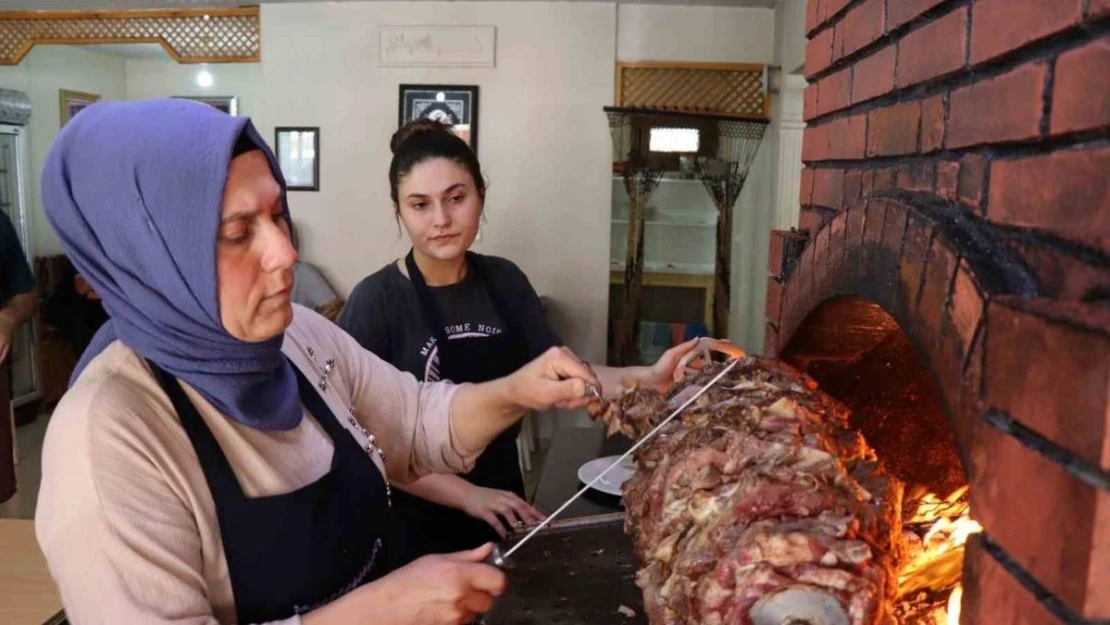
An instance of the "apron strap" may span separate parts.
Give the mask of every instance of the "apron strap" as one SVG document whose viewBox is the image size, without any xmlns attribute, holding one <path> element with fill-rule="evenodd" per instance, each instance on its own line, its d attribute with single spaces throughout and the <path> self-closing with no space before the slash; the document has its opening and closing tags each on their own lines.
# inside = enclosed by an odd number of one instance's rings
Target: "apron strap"
<svg viewBox="0 0 1110 625">
<path fill-rule="evenodd" d="M 208 426 L 182 388 L 180 381 L 152 361 L 146 360 L 164 392 L 168 395 L 181 423 L 194 447 L 210 485 L 216 497 L 233 497 L 237 499 L 248 499 L 242 489 L 228 460 Z M 298 381 L 300 399 L 323 428 L 335 447 L 345 444 L 353 444 L 358 447 L 355 440 L 326 405 L 316 389 L 297 366 L 292 365 Z"/>
<path fill-rule="evenodd" d="M 437 306 L 431 296 L 431 292 L 423 276 L 415 262 L 413 251 L 411 248 L 404 260 L 409 274 L 409 278 L 414 287 L 420 306 L 422 314 L 431 331 L 436 338 L 441 361 L 442 361 L 445 348 L 448 340 L 445 331 L 445 326 Z"/>
<path fill-rule="evenodd" d="M 177 379 L 148 358 L 147 363 L 162 389 L 167 394 L 182 425 L 192 443 L 215 500 L 241 501 L 247 499 L 226 456 L 220 447 L 218 442 Z"/>
</svg>

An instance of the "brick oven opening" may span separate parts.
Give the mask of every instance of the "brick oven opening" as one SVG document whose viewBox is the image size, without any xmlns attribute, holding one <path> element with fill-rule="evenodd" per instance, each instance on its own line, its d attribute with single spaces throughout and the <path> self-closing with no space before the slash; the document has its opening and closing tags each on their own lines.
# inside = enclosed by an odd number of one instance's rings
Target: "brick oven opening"
<svg viewBox="0 0 1110 625">
<path fill-rule="evenodd" d="M 878 305 L 864 298 L 851 296 L 827 300 L 808 315 L 779 356 L 812 376 L 822 389 L 852 409 L 852 424 L 876 450 L 887 469 L 907 485 L 907 498 L 915 487 L 939 493 L 949 493 L 968 484 L 957 448 L 955 435 L 943 406 L 939 388 L 930 370 L 924 365 L 895 319 Z"/>
<path fill-rule="evenodd" d="M 780 357 L 812 376 L 824 390 L 851 409 L 851 423 L 873 447 L 884 468 L 905 484 L 902 520 L 906 551 L 901 559 L 896 615 L 902 625 L 958 625 L 964 545 L 969 535 L 980 529 L 968 514 L 968 481 L 936 378 L 919 356 L 896 320 L 877 304 L 861 297 L 849 296 L 826 300 L 809 313 L 781 352 Z"/>
</svg>

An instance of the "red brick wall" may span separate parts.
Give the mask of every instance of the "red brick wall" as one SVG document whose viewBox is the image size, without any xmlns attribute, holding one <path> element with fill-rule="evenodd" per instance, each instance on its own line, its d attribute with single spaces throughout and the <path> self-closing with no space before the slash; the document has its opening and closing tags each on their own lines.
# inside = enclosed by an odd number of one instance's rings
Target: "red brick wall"
<svg viewBox="0 0 1110 625">
<path fill-rule="evenodd" d="M 962 449 L 971 486 L 972 512 L 986 528 L 967 556 L 963 625 L 1097 623 L 1110 619 L 1110 0 L 812 0 L 808 1 L 805 112 L 800 230 L 772 234 L 765 352 L 778 353 L 817 305 L 837 295 L 862 295 L 892 313 L 934 374 Z"/>
</svg>

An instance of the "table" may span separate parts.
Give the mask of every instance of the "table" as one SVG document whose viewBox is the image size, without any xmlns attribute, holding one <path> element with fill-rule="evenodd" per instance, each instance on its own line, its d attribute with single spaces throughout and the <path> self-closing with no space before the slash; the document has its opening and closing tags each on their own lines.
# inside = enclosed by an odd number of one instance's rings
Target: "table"
<svg viewBox="0 0 1110 625">
<path fill-rule="evenodd" d="M 45 559 L 40 550 L 34 534 L 33 520 L 0 519 L 0 623 L 7 625 L 64 625 L 66 621 L 63 614 L 60 597 L 54 582 L 49 573 Z"/>
<path fill-rule="evenodd" d="M 632 446 L 632 441 L 620 435 L 606 439 L 603 429 L 596 427 L 559 427 L 554 431 L 533 502 L 543 513 L 553 512 L 584 485 L 578 481 L 577 472 L 582 464 L 599 457 L 621 454 Z M 565 519 L 612 513 L 623 510 L 619 498 L 594 491 L 590 491 L 574 502 L 558 518 Z"/>
<path fill-rule="evenodd" d="M 623 514 L 616 513 L 585 518 L 557 520 L 539 533 L 506 564 L 509 586 L 483 621 L 488 625 L 551 625 L 561 623 L 575 625 L 647 625 L 647 619 L 642 608 L 642 591 L 634 584 L 638 566 L 630 537 L 623 532 Z M 620 606 L 631 607 L 637 614 L 632 618 L 627 618 L 618 612 Z"/>
<path fill-rule="evenodd" d="M 713 300 L 715 289 L 715 274 L 710 266 L 709 272 L 685 270 L 659 270 L 651 271 L 645 262 L 645 270 L 642 277 L 644 286 L 656 286 L 700 289 L 704 292 L 703 301 L 703 320 L 707 327 L 712 327 L 713 319 Z M 611 285 L 624 285 L 624 263 L 620 263 L 620 269 L 611 269 L 610 280 Z"/>
</svg>

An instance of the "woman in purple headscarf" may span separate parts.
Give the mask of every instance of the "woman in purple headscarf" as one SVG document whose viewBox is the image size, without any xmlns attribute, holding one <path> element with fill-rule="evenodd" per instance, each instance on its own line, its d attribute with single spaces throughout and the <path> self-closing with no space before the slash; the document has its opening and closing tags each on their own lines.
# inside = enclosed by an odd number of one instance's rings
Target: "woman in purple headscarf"
<svg viewBox="0 0 1110 625">
<path fill-rule="evenodd" d="M 43 476 L 35 528 L 71 623 L 123 623 L 456 624 L 487 610 L 506 582 L 499 570 L 481 563 L 491 546 L 463 553 L 426 557 L 398 569 L 388 480 L 408 481 L 429 473 L 466 471 L 486 444 L 531 408 L 580 405 L 593 373 L 567 350 L 551 350 L 511 376 L 480 385 L 423 384 L 380 361 L 320 315 L 290 303 L 295 252 L 290 241 L 284 183 L 271 152 L 249 122 L 187 100 L 94 104 L 66 126 L 48 155 L 41 192 L 46 212 L 72 262 L 97 292 L 110 316 L 86 352 L 50 422 L 43 453 Z"/>
</svg>

